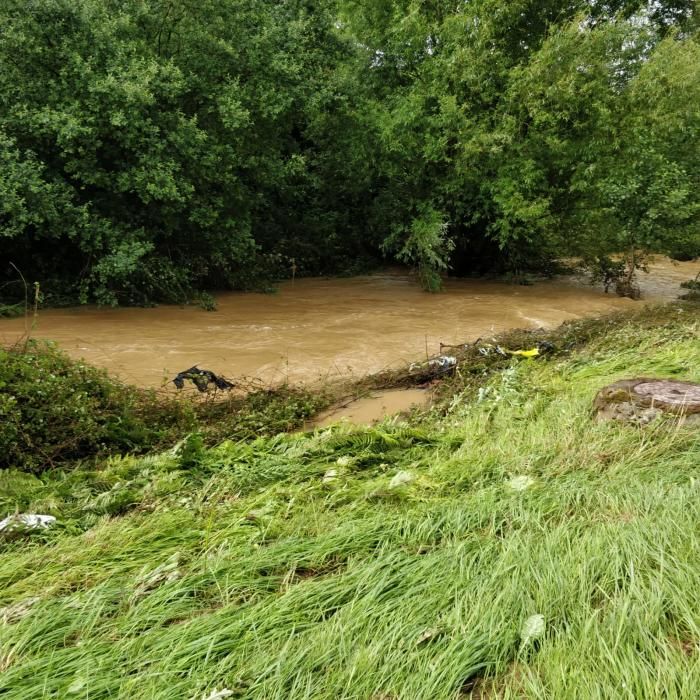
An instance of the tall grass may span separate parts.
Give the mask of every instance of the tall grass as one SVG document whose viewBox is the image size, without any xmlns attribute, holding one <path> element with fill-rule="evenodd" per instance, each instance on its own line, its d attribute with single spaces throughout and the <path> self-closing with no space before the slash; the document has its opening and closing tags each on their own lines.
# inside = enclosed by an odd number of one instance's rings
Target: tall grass
<svg viewBox="0 0 700 700">
<path fill-rule="evenodd" d="M 412 426 L 392 420 L 372 429 L 338 428 L 207 448 L 185 444 L 159 456 L 113 458 L 99 471 L 37 477 L 6 472 L 1 507 L 53 513 L 61 525 L 30 539 L 6 543 L 0 557 L 0 677 L 0 694 L 11 699 L 64 698 L 206 698 L 226 688 L 237 698 L 449 699 L 454 698 L 696 698 L 700 682 L 700 431 L 668 419 L 644 428 L 592 421 L 590 403 L 599 387 L 618 378 L 651 374 L 700 380 L 700 315 L 690 307 L 668 307 L 665 321 L 619 320 L 581 349 L 544 361 L 509 361 L 503 371 L 487 377 L 477 393 L 471 383 Z M 535 615 L 542 615 L 545 627 L 530 634 Z M 397 472 L 407 472 L 397 487 L 390 485 Z"/>
</svg>

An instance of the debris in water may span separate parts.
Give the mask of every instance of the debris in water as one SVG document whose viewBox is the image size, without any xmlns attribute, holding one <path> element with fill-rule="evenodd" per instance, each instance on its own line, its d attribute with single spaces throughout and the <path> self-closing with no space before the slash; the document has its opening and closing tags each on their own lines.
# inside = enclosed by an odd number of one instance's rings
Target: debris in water
<svg viewBox="0 0 700 700">
<path fill-rule="evenodd" d="M 440 369 L 445 370 L 453 368 L 457 365 L 457 360 L 455 356 L 442 355 L 438 357 L 428 361 L 428 366 L 435 367 Z"/>
<path fill-rule="evenodd" d="M 505 355 L 517 356 L 527 358 L 532 358 L 544 355 L 551 352 L 555 349 L 554 345 L 546 341 L 541 341 L 535 347 L 528 349 L 509 350 L 497 345 L 496 349 L 500 354 Z"/>
<path fill-rule="evenodd" d="M 198 368 L 196 365 L 179 373 L 172 381 L 178 389 L 183 389 L 185 381 L 188 380 L 194 384 L 200 392 L 204 393 L 208 390 L 209 384 L 214 384 L 219 390 L 227 390 L 234 388 L 235 384 L 209 370 Z"/>
<path fill-rule="evenodd" d="M 457 358 L 453 356 L 443 355 L 439 356 L 420 363 L 412 363 L 409 367 L 409 373 L 416 373 L 421 371 L 429 373 L 429 377 L 434 377 L 454 371 L 457 366 Z"/>
<path fill-rule="evenodd" d="M 527 349 L 510 350 L 499 345 L 494 346 L 489 344 L 479 347 L 478 352 L 484 356 L 489 356 L 494 353 L 504 356 L 515 356 L 527 358 L 532 358 L 545 355 L 555 351 L 556 347 L 551 343 L 547 341 L 539 341 L 535 347 Z"/>
</svg>

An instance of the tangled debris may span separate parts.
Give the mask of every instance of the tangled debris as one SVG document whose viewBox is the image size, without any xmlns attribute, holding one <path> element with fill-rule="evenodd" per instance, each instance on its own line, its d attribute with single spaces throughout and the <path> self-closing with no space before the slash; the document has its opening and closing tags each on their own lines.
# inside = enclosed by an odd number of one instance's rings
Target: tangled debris
<svg viewBox="0 0 700 700">
<path fill-rule="evenodd" d="M 207 391 L 210 384 L 221 390 L 229 390 L 234 388 L 235 384 L 209 370 L 203 369 L 194 366 L 179 373 L 172 381 L 179 390 L 184 388 L 185 381 L 188 380 L 192 382 L 199 391 L 203 393 Z"/>
<path fill-rule="evenodd" d="M 441 375 L 452 373 L 457 368 L 458 362 L 456 357 L 444 355 L 437 356 L 439 357 L 432 358 L 420 363 L 412 363 L 409 367 L 409 373 L 424 375 L 424 379 L 428 379 L 435 378 Z"/>
<path fill-rule="evenodd" d="M 498 345 L 482 345 L 478 350 L 481 355 L 488 356 L 494 353 L 504 356 L 516 356 L 526 358 L 533 358 L 548 354 L 555 350 L 555 346 L 551 343 L 547 341 L 539 341 L 535 347 L 525 349 L 511 350 Z"/>
</svg>

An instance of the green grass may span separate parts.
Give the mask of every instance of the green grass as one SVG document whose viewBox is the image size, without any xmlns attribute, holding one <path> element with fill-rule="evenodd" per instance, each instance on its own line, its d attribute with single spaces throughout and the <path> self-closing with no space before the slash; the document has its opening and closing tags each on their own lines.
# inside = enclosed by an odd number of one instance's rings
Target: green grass
<svg viewBox="0 0 700 700">
<path fill-rule="evenodd" d="M 507 361 L 498 373 L 455 378 L 435 409 L 410 424 L 393 421 L 368 429 L 339 428 L 205 447 L 195 437 L 159 456 L 112 458 L 98 470 L 52 471 L 41 477 L 9 472 L 0 475 L 0 515 L 15 510 L 56 514 L 60 526 L 32 538 L 5 543 L 0 554 L 0 605 L 11 620 L 0 625 L 0 695 L 11 699 L 64 698 L 204 698 L 225 687 L 237 698 L 412 700 L 451 698 L 697 698 L 700 679 L 700 432 L 668 419 L 644 428 L 592 421 L 591 401 L 600 386 L 627 376 L 656 375 L 700 381 L 700 314 L 690 306 L 672 306 L 659 313 L 601 322 L 585 346 L 543 361 Z M 524 640 L 522 627 L 536 614 L 544 617 L 544 633 Z M 389 482 L 401 470 L 412 478 L 394 489 Z"/>
</svg>

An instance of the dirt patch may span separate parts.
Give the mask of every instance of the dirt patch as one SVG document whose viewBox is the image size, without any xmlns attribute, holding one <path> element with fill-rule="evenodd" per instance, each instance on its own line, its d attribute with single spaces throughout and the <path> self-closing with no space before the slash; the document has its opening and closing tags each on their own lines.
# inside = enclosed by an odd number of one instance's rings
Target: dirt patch
<svg viewBox="0 0 700 700">
<path fill-rule="evenodd" d="M 670 645 L 688 657 L 696 657 L 700 652 L 700 643 L 694 640 L 675 638 L 677 637 L 669 637 Z"/>
<path fill-rule="evenodd" d="M 505 696 L 507 691 L 513 693 L 512 697 L 525 697 L 524 684 L 527 671 L 526 667 L 519 662 L 513 661 L 509 665 L 505 672 L 497 676 L 486 675 L 478 673 L 465 680 L 459 692 L 458 697 L 473 700 L 496 700 Z"/>
</svg>

